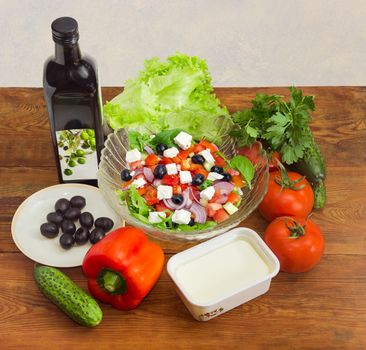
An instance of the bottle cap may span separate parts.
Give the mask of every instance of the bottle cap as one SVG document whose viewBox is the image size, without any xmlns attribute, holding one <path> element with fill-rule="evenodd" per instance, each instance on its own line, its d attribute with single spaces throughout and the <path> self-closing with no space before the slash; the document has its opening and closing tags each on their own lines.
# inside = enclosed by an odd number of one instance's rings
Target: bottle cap
<svg viewBox="0 0 366 350">
<path fill-rule="evenodd" d="M 76 20 L 70 17 L 60 17 L 53 21 L 51 26 L 53 39 L 56 43 L 65 44 L 76 44 L 79 38 L 78 28 L 78 24 Z"/>
</svg>

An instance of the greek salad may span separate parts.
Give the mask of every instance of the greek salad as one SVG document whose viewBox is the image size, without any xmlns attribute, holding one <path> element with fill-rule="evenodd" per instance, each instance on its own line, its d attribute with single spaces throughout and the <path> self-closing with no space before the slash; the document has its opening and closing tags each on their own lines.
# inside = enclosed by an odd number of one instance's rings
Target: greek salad
<svg viewBox="0 0 366 350">
<path fill-rule="evenodd" d="M 156 135 L 143 134 L 136 131 L 131 131 L 128 136 L 130 149 L 126 154 L 126 161 L 127 167 L 121 171 L 121 188 L 118 192 L 122 202 L 127 206 L 131 215 L 143 222 L 160 228 L 184 231 L 201 230 L 212 227 L 224 221 L 237 212 L 242 199 L 242 188 L 246 186 L 251 187 L 251 182 L 254 176 L 254 166 L 245 156 L 237 155 L 229 161 L 215 144 L 205 139 L 196 140 L 188 133 L 180 129 L 161 131 Z"/>
</svg>

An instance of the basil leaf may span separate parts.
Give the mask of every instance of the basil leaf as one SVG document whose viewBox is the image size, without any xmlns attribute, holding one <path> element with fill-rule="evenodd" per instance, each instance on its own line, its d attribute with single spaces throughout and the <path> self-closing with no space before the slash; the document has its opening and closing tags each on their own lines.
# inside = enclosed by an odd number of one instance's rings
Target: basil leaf
<svg viewBox="0 0 366 350">
<path fill-rule="evenodd" d="M 147 134 L 142 134 L 136 131 L 129 131 L 128 134 L 128 139 L 129 147 L 130 149 L 134 149 L 136 148 L 141 152 L 143 152 L 144 151 L 144 147 L 148 144 L 150 140 L 150 136 Z"/>
<path fill-rule="evenodd" d="M 240 172 L 240 173 L 243 177 L 248 185 L 249 189 L 251 189 L 251 181 L 253 180 L 255 171 L 254 167 L 250 161 L 247 157 L 240 155 L 236 156 L 230 160 L 229 165 L 232 168 Z"/>
<path fill-rule="evenodd" d="M 172 147 L 175 146 L 174 139 L 182 130 L 183 129 L 172 129 L 170 130 L 166 130 L 159 133 L 151 140 L 150 139 L 150 144 L 153 146 L 155 146 L 159 144 L 164 144 L 168 146 L 168 147 Z"/>
</svg>

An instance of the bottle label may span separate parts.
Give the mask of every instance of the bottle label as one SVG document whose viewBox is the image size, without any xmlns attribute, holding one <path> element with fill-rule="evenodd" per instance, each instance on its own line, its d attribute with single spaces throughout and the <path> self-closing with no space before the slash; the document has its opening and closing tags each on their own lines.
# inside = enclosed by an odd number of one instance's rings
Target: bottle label
<svg viewBox="0 0 366 350">
<path fill-rule="evenodd" d="M 66 130 L 56 131 L 58 150 L 62 177 L 64 181 L 79 180 L 96 179 L 97 175 L 98 166 L 95 134 L 93 129 L 72 129 Z"/>
</svg>

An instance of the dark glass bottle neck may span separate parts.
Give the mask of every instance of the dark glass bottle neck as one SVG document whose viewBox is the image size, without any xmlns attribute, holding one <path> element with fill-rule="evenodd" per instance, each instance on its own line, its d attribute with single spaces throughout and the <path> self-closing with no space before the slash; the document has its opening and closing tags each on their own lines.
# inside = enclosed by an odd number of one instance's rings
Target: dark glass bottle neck
<svg viewBox="0 0 366 350">
<path fill-rule="evenodd" d="M 78 62 L 81 58 L 80 48 L 79 47 L 78 43 L 77 43 L 70 45 L 64 45 L 57 43 L 55 43 L 55 61 L 60 64 L 65 65 L 73 64 Z"/>
</svg>

